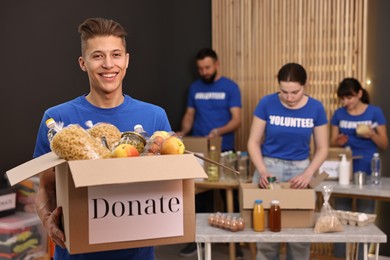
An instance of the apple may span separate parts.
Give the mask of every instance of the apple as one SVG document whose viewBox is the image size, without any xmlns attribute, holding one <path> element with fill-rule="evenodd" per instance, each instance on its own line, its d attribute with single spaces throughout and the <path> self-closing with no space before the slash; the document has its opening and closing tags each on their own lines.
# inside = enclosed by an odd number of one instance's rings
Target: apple
<svg viewBox="0 0 390 260">
<path fill-rule="evenodd" d="M 170 137 L 172 135 L 169 132 L 161 130 L 162 131 L 155 131 L 151 137 L 149 138 L 151 139 L 155 139 L 156 137 L 160 137 L 164 140 Z"/>
<path fill-rule="evenodd" d="M 168 138 L 163 142 L 160 153 L 163 155 L 170 154 L 183 154 L 185 150 L 185 146 L 182 140 L 178 137 L 174 135 L 172 135 L 172 136 Z"/>
<path fill-rule="evenodd" d="M 134 145 L 128 144 L 124 143 L 126 144 L 121 144 L 119 145 L 113 150 L 112 155 L 113 158 L 133 157 L 140 155 L 138 151 Z"/>
</svg>

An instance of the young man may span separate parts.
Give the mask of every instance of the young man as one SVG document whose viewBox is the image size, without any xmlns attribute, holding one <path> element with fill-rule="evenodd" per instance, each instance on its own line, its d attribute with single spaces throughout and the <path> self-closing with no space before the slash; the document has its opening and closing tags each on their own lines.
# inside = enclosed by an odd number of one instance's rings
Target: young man
<svg viewBox="0 0 390 260">
<path fill-rule="evenodd" d="M 221 75 L 219 71 L 219 61 L 216 52 L 208 47 L 199 51 L 196 57 L 196 62 L 200 79 L 194 82 L 190 87 L 187 103 L 187 108 L 184 116 L 182 120 L 182 125 L 178 135 L 184 136 L 190 134 L 193 136 L 207 136 L 211 138 L 218 136 L 222 136 L 222 151 L 234 150 L 234 131 L 240 126 L 241 120 L 241 96 L 239 88 L 237 84 L 231 80 Z"/>
<path fill-rule="evenodd" d="M 122 82 L 126 74 L 130 56 L 126 51 L 125 30 L 120 24 L 112 20 L 100 18 L 91 18 L 84 21 L 79 27 L 81 38 L 82 55 L 79 59 L 80 68 L 88 74 L 90 87 L 89 92 L 72 100 L 46 110 L 43 117 L 38 134 L 34 154 L 35 158 L 50 151 L 50 146 L 47 136 L 48 129 L 44 123 L 49 117 L 57 121 L 63 122 L 65 126 L 71 124 L 78 124 L 85 127 L 85 121 L 90 120 L 95 123 L 104 122 L 113 124 L 122 132 L 132 130 L 136 124 L 141 124 L 147 132 L 152 133 L 158 130 L 172 131 L 165 112 L 162 108 L 132 98 L 122 93 Z M 55 177 L 53 169 L 40 173 L 40 185 L 36 201 L 36 210 L 50 238 L 56 245 L 54 259 L 103 259 L 138 259 L 142 260 L 149 259 L 154 259 L 154 247 L 118 250 L 81 254 L 70 255 L 65 247 L 65 237 L 63 232 L 59 227 L 61 208 L 56 206 L 55 187 Z"/>
<path fill-rule="evenodd" d="M 216 52 L 209 48 L 204 48 L 197 53 L 196 62 L 200 79 L 194 82 L 190 87 L 186 112 L 182 120 L 182 125 L 181 130 L 176 134 L 183 136 L 190 134 L 193 136 L 206 136 L 211 139 L 218 136 L 222 136 L 222 151 L 235 150 L 234 142 L 235 142 L 234 132 L 240 126 L 241 120 L 241 96 L 239 88 L 237 84 L 231 80 L 221 75 L 219 69 L 219 61 Z M 196 195 L 196 212 L 213 212 L 213 195 L 212 191 L 208 191 Z M 194 242 L 186 246 L 180 253 L 181 256 L 187 257 L 196 254 L 196 246 Z M 242 253 L 237 243 L 236 250 L 237 259 L 242 258 Z M 238 196 L 235 192 L 235 210 L 238 211 Z"/>
</svg>

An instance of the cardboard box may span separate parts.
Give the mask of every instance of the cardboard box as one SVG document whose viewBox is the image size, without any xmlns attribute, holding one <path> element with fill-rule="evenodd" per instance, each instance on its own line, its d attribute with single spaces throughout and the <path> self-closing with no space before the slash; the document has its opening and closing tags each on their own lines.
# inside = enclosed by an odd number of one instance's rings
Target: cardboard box
<svg viewBox="0 0 390 260">
<path fill-rule="evenodd" d="M 7 172 L 8 179 L 12 185 L 17 183 L 51 167 L 55 167 L 57 200 L 57 205 L 63 208 L 63 227 L 66 238 L 66 245 L 70 254 L 149 246 L 190 242 L 194 241 L 195 233 L 194 178 L 205 178 L 206 174 L 193 154 L 153 156 L 72 161 L 67 161 L 60 159 L 53 153 L 49 153 L 23 164 Z"/>
<path fill-rule="evenodd" d="M 14 214 L 6 217 L 0 218 L 0 250 L 2 259 L 34 259 L 45 254 L 46 253 L 47 245 L 46 232 L 45 232 L 38 216 L 33 213 L 17 212 Z"/>
<path fill-rule="evenodd" d="M 282 228 L 291 227 L 314 227 L 314 214 L 316 198 L 315 195 L 315 191 L 313 188 L 303 189 L 289 189 L 289 183 L 279 183 L 282 188 L 280 189 L 260 189 L 256 183 L 240 183 L 240 208 L 241 214 L 244 219 L 246 226 L 251 227 L 253 222 L 252 215 L 254 202 L 257 198 L 263 200 L 263 206 L 265 210 L 265 226 L 268 227 L 268 215 L 272 200 L 279 200 L 281 209 Z M 327 174 L 317 175 L 310 184 L 310 187 L 316 187 L 321 181 L 327 177 Z"/>
<path fill-rule="evenodd" d="M 328 151 L 328 156 L 327 158 L 320 167 L 318 171 L 320 173 L 325 172 L 329 175 L 328 179 L 331 180 L 338 180 L 339 172 L 339 166 L 341 159 L 340 155 L 342 154 L 346 154 L 347 159 L 350 164 L 350 179 L 351 181 L 353 177 L 352 160 L 353 160 L 352 155 L 352 151 L 349 149 L 338 147 L 330 147 Z"/>
<path fill-rule="evenodd" d="M 183 136 L 183 141 L 186 148 L 186 150 L 199 154 L 201 156 L 205 157 L 210 158 L 209 154 L 210 148 L 213 144 L 218 152 L 219 155 L 221 152 L 221 148 L 222 138 L 220 137 L 209 139 L 205 137 L 201 137 L 185 136 L 184 138 Z M 199 163 L 205 168 L 203 169 L 207 169 L 208 163 L 200 159 L 199 158 Z"/>
</svg>

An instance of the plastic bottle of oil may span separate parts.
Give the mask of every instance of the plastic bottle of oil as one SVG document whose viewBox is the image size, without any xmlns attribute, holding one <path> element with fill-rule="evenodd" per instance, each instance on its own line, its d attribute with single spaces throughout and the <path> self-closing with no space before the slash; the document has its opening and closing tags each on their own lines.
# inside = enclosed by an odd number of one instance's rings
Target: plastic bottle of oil
<svg viewBox="0 0 390 260">
<path fill-rule="evenodd" d="M 216 164 L 210 163 L 208 163 L 207 172 L 209 182 L 210 181 L 218 181 L 219 179 L 219 168 Z M 210 159 L 216 162 L 219 162 L 219 153 L 216 149 L 216 146 L 212 145 L 210 148 L 209 155 Z"/>
<path fill-rule="evenodd" d="M 264 207 L 263 209 L 262 201 L 263 202 L 262 200 L 255 200 L 255 202 L 253 210 L 253 230 L 257 232 L 263 232 L 265 228 Z"/>
<path fill-rule="evenodd" d="M 49 142 L 51 142 L 54 136 L 57 132 L 57 130 L 55 128 L 56 123 L 53 118 L 50 118 L 45 121 L 46 125 L 48 128 L 48 132 L 47 134 Z"/>
</svg>

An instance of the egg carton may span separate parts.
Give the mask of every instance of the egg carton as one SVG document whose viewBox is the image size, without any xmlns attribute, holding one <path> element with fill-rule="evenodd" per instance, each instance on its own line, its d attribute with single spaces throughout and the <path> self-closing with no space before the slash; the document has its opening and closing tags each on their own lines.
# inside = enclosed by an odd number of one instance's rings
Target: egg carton
<svg viewBox="0 0 390 260">
<path fill-rule="evenodd" d="M 347 224 L 355 226 L 364 226 L 370 223 L 374 223 L 376 218 L 376 214 L 372 214 L 357 212 L 348 211 L 336 210 L 337 215 L 341 222 L 346 225 Z"/>
</svg>

